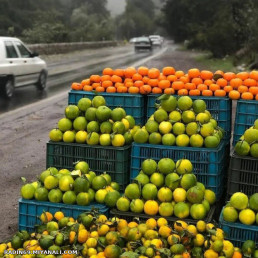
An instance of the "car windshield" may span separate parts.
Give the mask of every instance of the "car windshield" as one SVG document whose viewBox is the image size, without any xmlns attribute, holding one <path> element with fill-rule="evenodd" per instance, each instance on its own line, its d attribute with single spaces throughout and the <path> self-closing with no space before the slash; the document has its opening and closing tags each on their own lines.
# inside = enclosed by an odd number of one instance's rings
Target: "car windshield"
<svg viewBox="0 0 258 258">
<path fill-rule="evenodd" d="M 137 38 L 136 42 L 149 42 L 149 39 L 146 37 L 141 37 Z"/>
</svg>

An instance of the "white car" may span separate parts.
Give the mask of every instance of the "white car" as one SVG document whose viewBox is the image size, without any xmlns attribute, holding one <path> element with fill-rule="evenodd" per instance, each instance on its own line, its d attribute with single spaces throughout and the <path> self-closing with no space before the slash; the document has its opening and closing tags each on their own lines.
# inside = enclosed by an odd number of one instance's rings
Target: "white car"
<svg viewBox="0 0 258 258">
<path fill-rule="evenodd" d="M 35 84 L 38 89 L 42 90 L 46 87 L 47 75 L 47 67 L 46 62 L 39 58 L 37 53 L 32 52 L 25 46 L 23 42 L 16 38 L 8 37 L 0 37 L 0 94 L 10 99 L 13 95 L 15 88 L 18 87 Z"/>
<path fill-rule="evenodd" d="M 152 42 L 152 44 L 155 48 L 155 46 L 162 47 L 163 42 L 163 38 L 161 36 L 157 35 L 150 35 L 149 37 Z"/>
</svg>

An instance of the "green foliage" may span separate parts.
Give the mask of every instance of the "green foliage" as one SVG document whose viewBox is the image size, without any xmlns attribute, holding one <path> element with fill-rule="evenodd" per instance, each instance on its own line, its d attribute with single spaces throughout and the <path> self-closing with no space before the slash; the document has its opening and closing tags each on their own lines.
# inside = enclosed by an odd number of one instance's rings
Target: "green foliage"
<svg viewBox="0 0 258 258">
<path fill-rule="evenodd" d="M 170 36 L 177 42 L 182 42 L 187 40 L 189 48 L 196 48 L 211 51 L 214 57 L 223 57 L 229 54 L 233 54 L 243 48 L 248 48 L 250 50 L 257 45 L 258 32 L 257 25 L 258 4 L 257 1 L 247 0 L 248 1 L 236 0 L 227 1 L 221 0 L 216 0 L 212 1 L 208 0 L 197 0 L 193 1 L 189 0 L 168 0 L 163 8 L 164 16 L 165 14 L 164 24 Z"/>
</svg>

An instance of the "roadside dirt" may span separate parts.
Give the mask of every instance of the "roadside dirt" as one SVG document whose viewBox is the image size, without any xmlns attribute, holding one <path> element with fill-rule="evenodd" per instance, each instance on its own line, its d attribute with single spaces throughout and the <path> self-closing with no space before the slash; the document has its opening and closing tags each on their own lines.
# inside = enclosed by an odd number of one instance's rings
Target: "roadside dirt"
<svg viewBox="0 0 258 258">
<path fill-rule="evenodd" d="M 19 177 L 24 176 L 29 182 L 35 180 L 37 175 L 41 173 L 45 169 L 46 163 L 46 143 L 48 140 L 48 134 L 50 130 L 56 126 L 58 120 L 64 116 L 64 109 L 67 104 L 67 97 L 53 100 L 45 106 L 35 105 L 31 105 L 26 108 L 16 112 L 11 112 L 8 117 L 0 118 L 0 183 L 0 198 L 1 202 L 0 215 L 1 220 L 0 229 L 0 242 L 11 236 L 18 228 L 18 200 L 20 197 L 20 187 L 23 185 Z M 189 68 L 196 67 L 203 69 L 194 59 L 195 53 L 177 50 L 173 51 L 169 48 L 163 55 L 143 64 L 149 67 L 156 67 L 161 69 L 165 66 L 173 66 L 178 70 L 182 70 L 186 72 Z"/>
</svg>

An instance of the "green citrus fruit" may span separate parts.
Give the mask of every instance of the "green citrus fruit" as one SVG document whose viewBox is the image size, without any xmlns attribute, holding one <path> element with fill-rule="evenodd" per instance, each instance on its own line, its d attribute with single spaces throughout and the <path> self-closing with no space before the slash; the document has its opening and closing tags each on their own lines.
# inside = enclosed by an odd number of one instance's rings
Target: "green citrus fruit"
<svg viewBox="0 0 258 258">
<path fill-rule="evenodd" d="M 173 129 L 173 134 L 176 135 L 180 135 L 185 133 L 185 126 L 184 124 L 180 122 L 176 122 L 173 126 L 172 131 Z"/>
<path fill-rule="evenodd" d="M 56 188 L 58 185 L 59 181 L 57 177 L 50 175 L 46 177 L 44 181 L 44 185 L 46 189 L 50 190 Z"/>
<path fill-rule="evenodd" d="M 135 120 L 133 116 L 129 115 L 128 115 L 124 118 L 128 120 L 129 124 L 129 129 L 132 129 L 135 125 Z"/>
<path fill-rule="evenodd" d="M 150 178 L 150 182 L 155 185 L 159 188 L 164 185 L 164 175 L 160 173 L 156 172 L 152 174 Z"/>
<path fill-rule="evenodd" d="M 207 136 L 204 141 L 204 143 L 205 147 L 210 148 L 215 148 L 219 145 L 220 141 L 216 136 Z"/>
<path fill-rule="evenodd" d="M 197 181 L 196 177 L 195 175 L 191 173 L 192 174 L 184 174 L 181 179 L 180 183 L 181 187 L 185 189 L 186 190 L 187 190 L 196 185 Z"/>
<path fill-rule="evenodd" d="M 199 130 L 199 127 L 197 123 L 195 122 L 191 122 L 187 124 L 186 127 L 185 132 L 186 130 L 187 135 L 191 136 L 192 135 L 197 134 Z"/>
<path fill-rule="evenodd" d="M 168 112 L 174 111 L 176 109 L 177 105 L 177 101 L 176 97 L 170 95 L 169 97 L 168 95 L 168 97 L 161 100 L 160 103 L 160 104 L 162 108 L 163 109 Z"/>
<path fill-rule="evenodd" d="M 35 193 L 35 189 L 33 185 L 31 184 L 26 184 L 22 186 L 21 190 L 21 194 L 22 198 L 27 199 L 33 199 Z"/>
<path fill-rule="evenodd" d="M 250 209 L 254 210 L 254 211 L 258 212 L 258 193 L 256 193 L 252 195 L 249 200 L 249 205 Z"/>
<path fill-rule="evenodd" d="M 35 194 L 34 195 L 36 200 L 41 201 L 48 201 L 48 191 L 47 189 L 43 187 L 40 187 L 35 190 Z"/>
<path fill-rule="evenodd" d="M 165 179 L 165 185 L 172 190 L 176 189 L 179 186 L 180 182 L 180 178 L 177 173 L 171 173 L 167 175 Z"/>
<path fill-rule="evenodd" d="M 90 201 L 89 194 L 86 192 L 80 192 L 76 197 L 76 203 L 81 206 L 84 206 L 89 205 Z"/>
<path fill-rule="evenodd" d="M 75 170 L 79 170 L 84 174 L 88 173 L 89 171 L 89 166 L 87 162 L 83 161 L 78 161 L 80 162 L 77 162 L 75 166 Z"/>
<path fill-rule="evenodd" d="M 175 145 L 176 140 L 175 136 L 171 133 L 167 134 L 166 134 L 162 136 L 162 144 L 164 145 L 171 146 Z"/>
<path fill-rule="evenodd" d="M 177 122 L 180 122 L 181 120 L 181 113 L 178 111 L 172 111 L 171 113 L 170 111 L 169 117 L 169 121 L 173 124 Z"/>
<path fill-rule="evenodd" d="M 193 204 L 190 209 L 190 213 L 192 217 L 193 218 L 199 220 L 201 220 L 205 218 L 207 213 L 207 211 L 204 205 L 202 204 Z"/>
<path fill-rule="evenodd" d="M 192 173 L 193 169 L 193 165 L 192 165 L 191 161 L 190 161 L 187 159 L 181 159 L 176 162 L 176 172 L 181 175 L 189 173 Z"/>
<path fill-rule="evenodd" d="M 85 130 L 87 125 L 87 121 L 86 121 L 85 117 L 81 116 L 78 116 L 73 122 L 73 128 L 77 131 L 83 131 Z"/>
<path fill-rule="evenodd" d="M 51 141 L 57 142 L 62 141 L 63 137 L 63 134 L 61 130 L 57 129 L 52 129 L 49 133 L 49 137 Z"/>
<path fill-rule="evenodd" d="M 108 121 L 104 121 L 106 122 L 102 122 L 100 126 L 100 132 L 103 134 L 110 134 L 112 131 L 112 123 Z"/>
<path fill-rule="evenodd" d="M 162 121 L 159 125 L 159 132 L 164 135 L 165 134 L 167 134 L 171 132 L 172 128 L 172 124 L 168 121 Z"/>
<path fill-rule="evenodd" d="M 162 217 L 166 217 L 174 215 L 173 214 L 174 209 L 172 204 L 169 202 L 164 202 L 160 204 L 159 209 L 159 213 Z"/>
<path fill-rule="evenodd" d="M 116 108 L 112 110 L 111 113 L 111 119 L 114 121 L 120 121 L 124 118 L 126 117 L 126 113 L 124 109 L 122 108 Z"/>
<path fill-rule="evenodd" d="M 59 189 L 63 191 L 68 191 L 73 189 L 74 184 L 74 180 L 72 176 L 70 175 L 64 175 L 60 178 L 59 183 Z"/>
<path fill-rule="evenodd" d="M 173 197 L 173 194 L 170 188 L 167 187 L 163 187 L 159 189 L 157 196 L 159 201 L 162 202 L 171 202 Z"/>
<path fill-rule="evenodd" d="M 200 148 L 203 146 L 204 141 L 202 136 L 198 134 L 193 134 L 192 136 L 191 134 L 190 141 L 190 146 Z"/>
<path fill-rule="evenodd" d="M 125 197 L 120 197 L 117 201 L 116 206 L 118 210 L 123 211 L 128 211 L 130 207 L 130 203 L 129 199 L 128 199 Z"/>
<path fill-rule="evenodd" d="M 103 146 L 110 146 L 111 144 L 111 138 L 110 134 L 101 134 L 99 140 L 100 145 Z"/>
<path fill-rule="evenodd" d="M 135 199 L 131 201 L 130 206 L 130 210 L 135 213 L 142 213 L 144 209 L 144 202 L 140 199 Z"/>
<path fill-rule="evenodd" d="M 66 107 L 65 110 L 65 114 L 66 118 L 73 120 L 74 119 L 79 116 L 79 108 L 75 105 L 70 105 Z"/>
<path fill-rule="evenodd" d="M 153 173 L 157 171 L 157 165 L 156 161 L 155 161 L 151 159 L 147 159 L 143 161 L 141 165 L 141 168 L 144 174 L 148 175 L 152 175 Z"/>
<path fill-rule="evenodd" d="M 49 192 L 48 197 L 49 201 L 55 203 L 60 203 L 62 200 L 63 195 L 61 190 L 59 189 L 53 189 Z"/>
<path fill-rule="evenodd" d="M 200 99 L 196 100 L 193 102 L 193 109 L 196 114 L 198 114 L 204 112 L 206 109 L 206 105 L 205 101 L 204 101 Z"/>
<path fill-rule="evenodd" d="M 161 123 L 163 121 L 169 120 L 168 119 L 168 115 L 166 110 L 165 112 L 165 110 L 161 108 L 157 110 L 154 112 L 154 118 L 156 122 Z"/>
<path fill-rule="evenodd" d="M 187 110 L 183 112 L 182 115 L 182 119 L 183 123 L 187 124 L 195 121 L 195 113 L 191 110 Z"/>
<path fill-rule="evenodd" d="M 249 143 L 243 140 L 241 140 L 237 142 L 235 146 L 235 151 L 238 155 L 243 156 L 247 156 L 249 154 L 250 150 L 250 145 L 248 144 Z"/>
<path fill-rule="evenodd" d="M 174 215 L 179 218 L 181 219 L 186 218 L 188 217 L 190 212 L 189 210 L 189 206 L 184 202 L 179 202 L 175 204 L 174 207 Z"/>
<path fill-rule="evenodd" d="M 120 194 L 119 192 L 115 190 L 115 191 L 110 192 L 109 191 L 105 197 L 105 200 L 104 201 L 107 206 L 111 208 L 115 207 L 116 205 L 117 200 L 120 198 Z"/>
<path fill-rule="evenodd" d="M 58 126 L 59 130 L 61 130 L 63 132 L 67 131 L 72 129 L 73 124 L 71 120 L 67 118 L 63 118 L 58 121 Z"/>
<path fill-rule="evenodd" d="M 199 187 L 195 186 L 194 186 L 189 189 L 188 188 L 187 195 L 187 200 L 191 203 L 201 203 L 204 197 L 204 193 Z"/>
<path fill-rule="evenodd" d="M 154 132 L 155 133 L 151 133 L 149 136 L 149 143 L 152 144 L 160 144 L 162 140 L 162 137 L 160 133 Z"/>
<path fill-rule="evenodd" d="M 173 160 L 169 158 L 162 158 L 158 163 L 158 171 L 163 174 L 166 175 L 170 173 L 174 172 L 176 166 Z"/>
<path fill-rule="evenodd" d="M 137 176 L 136 178 L 135 176 L 135 180 L 137 180 L 141 185 L 145 185 L 145 184 L 149 183 L 149 177 L 145 174 L 142 172 L 143 173 L 139 173 Z"/>
<path fill-rule="evenodd" d="M 183 96 L 179 98 L 177 102 L 177 105 L 180 110 L 185 111 L 191 109 L 191 108 L 193 104 L 193 103 L 192 99 L 188 96 Z"/>
<path fill-rule="evenodd" d="M 87 98 L 82 98 L 78 101 L 77 105 L 80 110 L 84 112 L 90 107 L 91 107 L 91 100 Z"/>
<path fill-rule="evenodd" d="M 125 189 L 125 196 L 129 199 L 131 200 L 140 198 L 141 194 L 140 189 L 138 185 L 139 184 L 133 183 L 129 184 Z"/>
<path fill-rule="evenodd" d="M 73 187 L 74 185 L 74 192 L 77 194 L 83 192 L 88 192 L 90 186 L 90 182 L 86 178 L 82 177 L 77 177 L 74 182 Z"/>
<path fill-rule="evenodd" d="M 180 136 L 179 134 L 176 138 L 176 145 L 181 147 L 185 147 L 189 145 L 190 141 L 189 136 L 185 134 L 181 134 Z"/>
<path fill-rule="evenodd" d="M 110 108 L 109 108 L 105 106 L 99 106 L 96 111 L 96 118 L 99 119 L 97 120 L 101 122 L 106 121 L 109 119 L 110 119 L 111 115 L 111 111 Z"/>
<path fill-rule="evenodd" d="M 98 108 L 100 106 L 105 106 L 106 104 L 105 98 L 102 96 L 95 96 L 92 100 L 92 106 L 96 108 Z"/>
<path fill-rule="evenodd" d="M 93 107 L 89 107 L 86 111 L 85 113 L 85 117 L 87 121 L 95 121 L 96 119 L 96 113 L 97 109 Z"/>
<path fill-rule="evenodd" d="M 99 143 L 99 137 L 100 137 L 98 133 L 94 132 L 90 133 L 89 133 L 87 137 L 86 141 L 88 145 L 98 145 Z"/>
<path fill-rule="evenodd" d="M 255 158 L 258 158 L 258 143 L 253 143 L 251 146 L 250 151 L 250 155 Z"/>
<path fill-rule="evenodd" d="M 83 131 L 78 131 L 75 136 L 75 141 L 78 143 L 86 143 L 87 136 L 87 132 Z"/>
<path fill-rule="evenodd" d="M 76 195 L 74 191 L 68 191 L 63 194 L 63 198 L 62 199 L 65 204 L 74 204 L 76 201 Z"/>
<path fill-rule="evenodd" d="M 154 200 L 158 197 L 157 196 L 158 191 L 156 185 L 149 183 L 147 184 L 145 184 L 142 189 L 142 196 L 144 199 L 145 200 Z M 139 194 L 139 196 L 138 199 L 140 196 Z M 132 198 L 135 199 L 137 198 Z"/>
<path fill-rule="evenodd" d="M 95 191 L 96 190 L 102 189 L 107 186 L 107 182 L 105 178 L 102 176 L 97 176 L 93 178 L 92 183 L 92 187 Z"/>
<path fill-rule="evenodd" d="M 255 217 L 256 215 L 254 211 L 250 209 L 243 209 L 245 210 L 241 210 L 239 214 L 239 218 L 240 222 L 246 225 L 251 225 L 255 223 L 256 219 Z"/>
<path fill-rule="evenodd" d="M 71 143 L 75 141 L 75 132 L 73 131 L 66 131 L 65 133 L 64 131 L 63 137 L 63 141 L 69 143 Z"/>
<path fill-rule="evenodd" d="M 242 210 L 247 208 L 248 204 L 248 199 L 247 195 L 243 194 L 245 193 L 238 192 L 236 193 L 235 193 L 231 196 L 230 201 L 231 206 L 239 210 Z"/>
</svg>

